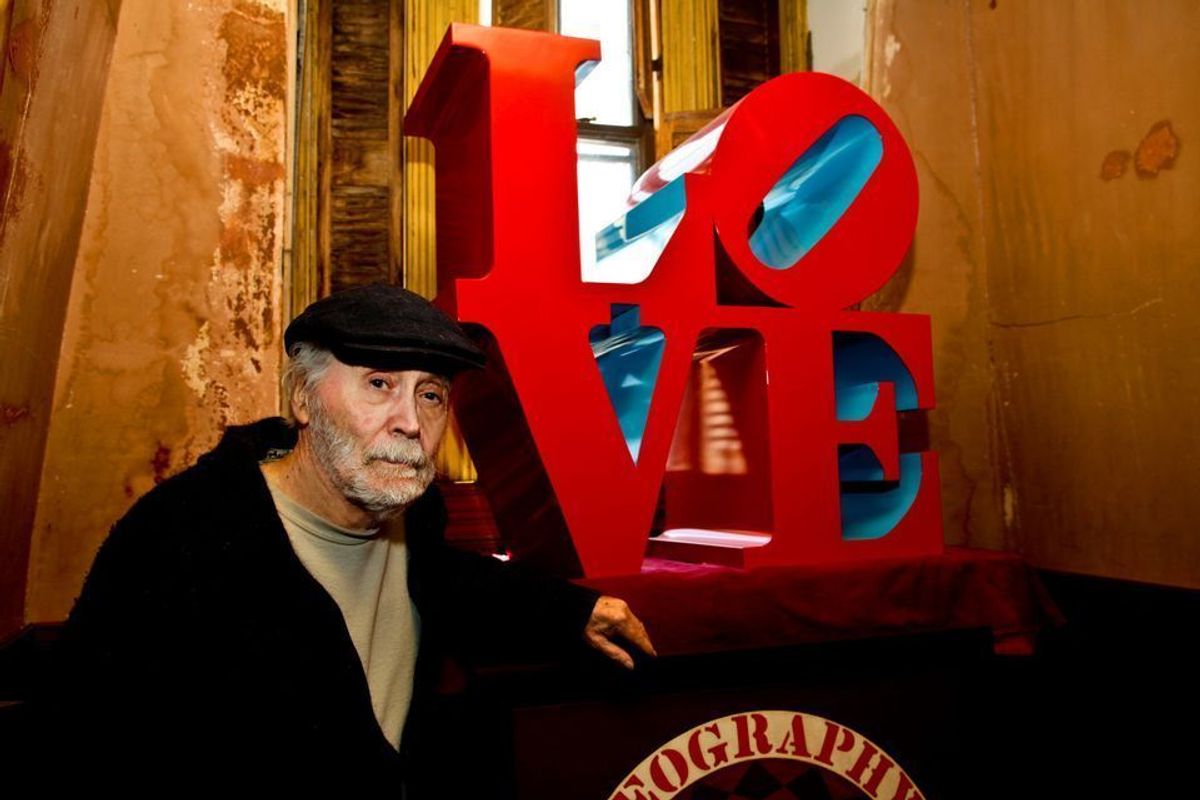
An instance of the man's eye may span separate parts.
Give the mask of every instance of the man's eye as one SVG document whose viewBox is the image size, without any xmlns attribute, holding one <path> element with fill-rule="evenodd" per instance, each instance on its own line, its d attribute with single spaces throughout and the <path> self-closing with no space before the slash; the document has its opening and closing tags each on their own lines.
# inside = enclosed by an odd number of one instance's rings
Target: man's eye
<svg viewBox="0 0 1200 800">
<path fill-rule="evenodd" d="M 437 403 L 443 402 L 443 397 L 438 391 L 428 390 L 423 392 L 421 396 L 428 402 Z"/>
<path fill-rule="evenodd" d="M 369 384 L 373 387 L 378 388 L 388 388 L 388 383 L 386 379 L 380 378 L 373 378 L 369 380 Z"/>
</svg>

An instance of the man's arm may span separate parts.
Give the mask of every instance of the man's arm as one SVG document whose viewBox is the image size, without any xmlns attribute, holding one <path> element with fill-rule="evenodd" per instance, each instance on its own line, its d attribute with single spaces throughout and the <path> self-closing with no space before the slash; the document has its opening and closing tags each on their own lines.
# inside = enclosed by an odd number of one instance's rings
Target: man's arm
<svg viewBox="0 0 1200 800">
<path fill-rule="evenodd" d="M 506 563 L 490 557 L 453 548 L 444 541 L 445 507 L 437 487 L 431 487 L 406 515 L 409 543 L 419 575 L 414 575 L 414 591 L 424 596 L 413 598 L 425 608 L 443 616 L 449 628 L 461 633 L 462 644 L 474 649 L 503 650 L 515 646 L 528 650 L 563 653 L 584 642 L 629 668 L 634 667 L 633 657 L 615 642 L 622 639 L 651 655 L 655 653 L 644 626 L 623 601 L 519 563 Z"/>
</svg>

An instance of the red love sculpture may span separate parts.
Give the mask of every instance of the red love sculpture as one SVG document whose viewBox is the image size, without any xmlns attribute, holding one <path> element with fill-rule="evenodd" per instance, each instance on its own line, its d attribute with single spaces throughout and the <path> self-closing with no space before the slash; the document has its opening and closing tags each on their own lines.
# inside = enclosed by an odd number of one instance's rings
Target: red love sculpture
<svg viewBox="0 0 1200 800">
<path fill-rule="evenodd" d="M 893 274 L 912 240 L 917 210 L 916 176 L 910 152 L 884 111 L 859 89 L 830 75 L 784 74 L 759 87 L 647 173 L 636 185 L 626 213 L 597 236 L 597 274 L 604 276 L 610 264 L 640 262 L 648 276 L 636 284 L 584 282 L 580 270 L 574 92 L 578 68 L 599 58 L 598 42 L 529 31 L 452 24 L 423 79 L 405 120 L 405 132 L 432 140 L 436 155 L 438 304 L 479 336 L 492 357 L 488 370 L 463 376 L 455 409 L 499 526 L 515 555 L 569 574 L 599 576 L 638 572 L 646 553 L 751 566 L 824 562 L 941 552 L 942 538 L 936 455 L 900 451 L 896 413 L 934 407 L 929 320 L 926 316 L 849 311 Z"/>
</svg>

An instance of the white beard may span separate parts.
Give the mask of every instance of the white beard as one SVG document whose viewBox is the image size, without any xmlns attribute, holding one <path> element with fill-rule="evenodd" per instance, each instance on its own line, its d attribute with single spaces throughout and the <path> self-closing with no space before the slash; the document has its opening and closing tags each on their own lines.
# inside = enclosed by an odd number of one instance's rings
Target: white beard
<svg viewBox="0 0 1200 800">
<path fill-rule="evenodd" d="M 435 477 L 436 468 L 432 460 L 426 456 L 418 440 L 401 438 L 384 445 L 362 449 L 357 439 L 323 408 L 319 400 L 312 396 L 309 400 L 311 418 L 308 426 L 314 454 L 333 484 L 350 501 L 370 512 L 384 514 L 401 510 L 423 494 Z M 394 465 L 381 469 L 373 462 L 389 462 Z M 387 476 L 386 471 L 401 476 L 400 480 Z"/>
</svg>

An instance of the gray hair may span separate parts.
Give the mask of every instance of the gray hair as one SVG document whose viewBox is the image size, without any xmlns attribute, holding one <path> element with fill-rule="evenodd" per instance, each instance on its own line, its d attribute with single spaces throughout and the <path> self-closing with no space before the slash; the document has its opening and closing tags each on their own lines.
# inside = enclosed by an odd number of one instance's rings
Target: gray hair
<svg viewBox="0 0 1200 800">
<path fill-rule="evenodd" d="M 282 376 L 283 391 L 291 420 L 295 422 L 294 391 L 298 388 L 306 400 L 311 396 L 318 382 L 334 360 L 332 352 L 318 345 L 309 342 L 302 341 L 294 343 L 288 354 L 289 359 Z"/>
</svg>

